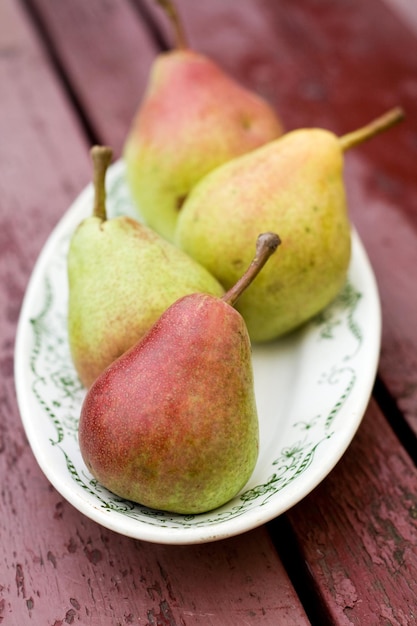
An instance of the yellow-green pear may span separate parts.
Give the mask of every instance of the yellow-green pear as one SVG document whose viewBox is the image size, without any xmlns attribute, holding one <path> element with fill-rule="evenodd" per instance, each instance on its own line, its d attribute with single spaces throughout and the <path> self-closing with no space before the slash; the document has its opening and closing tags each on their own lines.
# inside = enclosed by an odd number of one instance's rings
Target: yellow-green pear
<svg viewBox="0 0 417 626">
<path fill-rule="evenodd" d="M 180 247 L 208 269 L 227 289 L 233 284 L 250 257 L 250 243 L 255 233 L 267 230 L 279 232 L 282 240 L 281 253 L 274 258 L 240 298 L 237 307 L 246 321 L 252 341 L 260 342 L 274 339 L 298 327 L 329 304 L 344 284 L 351 256 L 351 228 L 347 207 L 343 171 L 343 151 L 397 122 L 403 115 L 401 109 L 394 109 L 364 128 L 339 138 L 330 131 L 317 128 L 295 130 L 272 142 L 221 166 L 209 174 L 193 189 L 180 212 L 176 232 L 176 242 Z"/>
<path fill-rule="evenodd" d="M 81 222 L 72 236 L 67 259 L 69 289 L 68 312 L 68 335 L 72 359 L 81 382 L 88 388 L 106 367 L 141 338 L 160 315 L 178 298 L 190 293 L 201 292 L 221 296 L 225 291 L 208 271 L 187 255 L 142 224 L 126 215 L 107 219 L 105 205 L 105 173 L 111 159 L 111 150 L 106 147 L 95 146 L 92 150 L 95 184 L 95 203 L 92 215 Z"/>
<path fill-rule="evenodd" d="M 232 158 L 249 151 L 281 135 L 283 131 L 281 122 L 273 108 L 267 101 L 238 83 L 209 58 L 190 49 L 187 45 L 173 3 L 168 0 L 159 1 L 172 16 L 177 33 L 177 47 L 170 51 L 159 54 L 153 63 L 147 88 L 126 139 L 123 154 L 126 167 L 126 181 L 132 197 L 146 223 L 165 238 L 172 241 L 178 215 L 182 205 L 193 186 L 206 174 L 216 167 Z"/>
</svg>

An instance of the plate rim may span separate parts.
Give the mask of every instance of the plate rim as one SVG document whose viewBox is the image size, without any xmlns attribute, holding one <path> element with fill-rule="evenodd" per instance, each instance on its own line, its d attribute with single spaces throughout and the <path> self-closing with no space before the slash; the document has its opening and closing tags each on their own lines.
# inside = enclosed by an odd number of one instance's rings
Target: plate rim
<svg viewBox="0 0 417 626">
<path fill-rule="evenodd" d="M 48 465 L 39 439 L 34 438 L 29 418 L 31 411 L 27 388 L 24 383 L 28 357 L 24 358 L 26 338 L 29 327 L 30 313 L 36 286 L 45 269 L 46 264 L 59 238 L 64 236 L 71 223 L 75 223 L 74 215 L 92 194 L 92 186 L 90 182 L 73 201 L 49 234 L 34 264 L 23 298 L 16 331 L 14 351 L 14 365 L 15 387 L 20 416 L 30 447 L 40 468 L 53 487 L 73 506 L 88 518 L 108 529 L 132 538 L 157 543 L 184 545 L 211 542 L 234 536 L 246 532 L 270 521 L 285 512 L 304 498 L 329 474 L 347 450 L 363 418 L 371 395 L 379 361 L 382 325 L 382 317 L 381 306 L 376 279 L 364 246 L 354 226 L 352 224 L 352 256 L 349 272 L 353 262 L 360 263 L 369 289 L 367 296 L 371 301 L 373 312 L 374 353 L 372 357 L 372 366 L 367 371 L 367 380 L 363 386 L 366 392 L 361 395 L 362 401 L 357 403 L 355 415 L 350 417 L 351 421 L 347 436 L 343 437 L 343 445 L 338 447 L 338 453 L 333 456 L 332 461 L 321 468 L 317 468 L 308 477 L 304 476 L 304 489 L 295 489 L 295 483 L 287 485 L 283 507 L 266 506 L 260 512 L 259 507 L 245 511 L 241 516 L 222 521 L 212 526 L 169 527 L 146 525 L 137 519 L 135 525 L 138 532 L 132 529 L 131 519 L 120 515 L 115 517 L 98 506 L 94 507 L 80 492 L 72 490 L 56 476 Z M 120 159 L 110 166 L 107 179 L 122 175 L 124 166 Z"/>
</svg>

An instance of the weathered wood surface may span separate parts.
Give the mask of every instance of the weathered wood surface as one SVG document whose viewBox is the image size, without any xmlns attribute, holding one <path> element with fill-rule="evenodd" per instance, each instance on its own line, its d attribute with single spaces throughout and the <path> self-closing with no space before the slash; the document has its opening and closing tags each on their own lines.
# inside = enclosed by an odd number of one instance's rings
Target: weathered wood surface
<svg viewBox="0 0 417 626">
<path fill-rule="evenodd" d="M 376 404 L 372 402 L 361 426 L 349 449 L 333 472 L 304 501 L 289 511 L 288 516 L 310 574 L 320 591 L 321 601 L 330 611 L 329 623 L 345 625 L 383 624 L 401 626 L 417 623 L 417 473 L 414 463 L 399 445 Z"/>
<path fill-rule="evenodd" d="M 33 6 L 38 25 L 47 35 L 48 44 L 74 98 L 93 138 L 111 143 L 115 156 L 119 156 L 126 133 L 126 129 L 138 106 L 144 90 L 151 64 L 157 51 L 149 31 L 139 18 L 138 13 L 129 1 L 114 2 L 101 2 L 96 0 L 87 3 L 78 0 L 62 3 L 41 0 L 34 2 L 28 4 Z"/>
<path fill-rule="evenodd" d="M 346 174 L 352 217 L 368 250 L 380 288 L 383 311 L 383 342 L 376 397 L 382 409 L 373 400 L 353 444 L 333 472 L 311 495 L 268 528 L 299 594 L 299 599 L 265 528 L 220 543 L 192 547 L 156 546 L 118 536 L 85 519 L 58 495 L 41 473 L 25 440 L 15 400 L 13 376 L 13 341 L 19 307 L 34 262 L 50 230 L 91 176 L 88 149 L 93 140 L 112 144 L 118 157 L 132 116 L 140 100 L 158 43 L 137 9 L 141 0 L 73 0 L 59 3 L 52 0 L 3 0 L 0 4 L 0 336 L 1 340 L 0 445 L 1 506 L 0 525 L 0 624 L 137 624 L 178 626 L 200 624 L 379 624 L 406 625 L 415 623 L 417 550 L 415 437 L 407 425 L 417 433 L 417 344 L 415 270 L 417 259 L 417 65 L 416 4 L 411 0 L 376 0 L 321 3 L 261 0 L 195 2 L 178 0 L 192 45 L 216 59 L 239 80 L 266 96 L 279 111 L 288 129 L 303 125 L 321 125 L 343 134 L 399 102 L 406 109 L 407 119 L 401 126 L 346 155 Z M 170 32 L 160 12 L 147 0 L 146 5 L 167 41 Z M 392 431 L 391 422 L 404 440 L 401 444 Z"/>
</svg>

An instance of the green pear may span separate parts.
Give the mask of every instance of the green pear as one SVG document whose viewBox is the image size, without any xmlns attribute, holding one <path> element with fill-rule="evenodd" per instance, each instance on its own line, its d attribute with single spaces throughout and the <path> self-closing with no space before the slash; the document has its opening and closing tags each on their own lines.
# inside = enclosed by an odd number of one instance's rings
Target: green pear
<svg viewBox="0 0 417 626">
<path fill-rule="evenodd" d="M 69 290 L 68 313 L 68 336 L 72 359 L 81 382 L 88 387 L 109 364 L 134 344 L 145 333 L 166 308 L 181 296 L 198 291 L 222 296 L 224 290 L 208 271 L 184 253 L 142 224 L 126 215 L 107 219 L 105 205 L 105 174 L 111 159 L 111 149 L 96 146 L 91 150 L 94 163 L 95 199 L 93 214 L 81 222 L 72 236 L 67 259 Z"/>
<path fill-rule="evenodd" d="M 203 265 L 228 289 L 247 263 L 249 244 L 255 233 L 265 230 L 279 231 L 282 240 L 281 254 L 272 259 L 265 270 L 244 293 L 237 306 L 246 321 L 252 342 L 261 342 L 274 339 L 300 326 L 331 302 L 345 282 L 351 254 L 351 228 L 348 214 L 343 173 L 343 151 L 402 119 L 402 110 L 394 109 L 364 128 L 339 138 L 330 131 L 316 128 L 295 130 L 268 144 L 223 165 L 207 175 L 192 191 L 181 209 L 176 230 L 176 244 Z"/>
<path fill-rule="evenodd" d="M 219 165 L 234 157 L 247 152 L 281 135 L 283 126 L 272 106 L 259 96 L 238 83 L 210 59 L 188 48 L 175 11 L 171 1 L 161 2 L 170 12 L 178 33 L 176 48 L 168 52 L 159 54 L 155 60 L 151 69 L 148 86 L 126 138 L 123 154 L 126 167 L 126 179 L 132 198 L 145 222 L 154 230 L 169 240 L 173 241 L 176 222 L 182 205 L 193 186 L 206 174 Z"/>
<path fill-rule="evenodd" d="M 188 295 L 172 304 L 139 342 L 105 370 L 88 390 L 82 407 L 79 425 L 79 445 L 85 463 L 95 478 L 108 489 L 119 496 L 153 508 L 184 514 L 197 514 L 216 508 L 226 503 L 242 489 L 252 474 L 257 460 L 259 443 L 258 420 L 254 388 L 250 341 L 242 316 L 232 307 L 236 300 L 279 245 L 278 235 L 265 233 L 258 238 L 256 256 L 248 269 L 235 286 L 221 298 L 199 293 Z"/>
</svg>

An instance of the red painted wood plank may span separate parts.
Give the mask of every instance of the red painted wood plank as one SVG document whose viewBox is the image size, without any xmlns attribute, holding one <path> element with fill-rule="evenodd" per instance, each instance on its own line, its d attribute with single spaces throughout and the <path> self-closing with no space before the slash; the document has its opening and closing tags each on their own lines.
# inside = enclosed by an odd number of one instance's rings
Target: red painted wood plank
<svg viewBox="0 0 417 626">
<path fill-rule="evenodd" d="M 417 623 L 417 497 L 416 492 L 417 470 L 390 430 L 376 405 L 372 403 L 353 443 L 338 465 L 322 484 L 301 503 L 293 508 L 288 515 L 297 536 L 302 555 L 322 597 L 322 602 L 330 613 L 330 623 L 347 625 L 382 624 L 401 626 Z"/>
<path fill-rule="evenodd" d="M 237 623 L 274 625 L 278 622 L 306 626 L 308 621 L 265 530 L 259 529 L 242 537 L 204 546 L 173 547 L 148 544 L 123 537 L 102 528 L 86 518 L 64 501 L 41 473 L 24 436 L 15 399 L 13 375 L 13 350 L 17 316 L 26 284 L 37 255 L 52 227 L 90 177 L 88 146 L 74 111 L 49 63 L 44 50 L 19 2 L 4 0 L 0 5 L 0 84 L 4 87 L 0 101 L 0 274 L 2 296 L 0 300 L 0 473 L 2 480 L 0 495 L 0 621 L 12 624 L 62 624 L 66 623 L 103 624 L 152 624 L 233 626 Z"/>
<path fill-rule="evenodd" d="M 381 0 L 389 7 L 390 7 L 394 14 L 398 16 L 402 20 L 406 26 L 412 30 L 417 36 L 417 4 L 411 0 Z"/>
<path fill-rule="evenodd" d="M 138 106 L 155 52 L 152 39 L 129 1 L 109 2 L 102 0 L 95 0 L 87 3 L 80 0 L 58 3 L 53 0 L 30 0 L 42 23 L 47 30 L 56 49 L 55 53 L 64 67 L 66 76 L 82 107 L 84 113 L 89 119 L 97 138 L 102 142 L 111 143 L 115 156 L 119 154 L 125 138 L 127 121 L 132 118 Z"/>
</svg>

